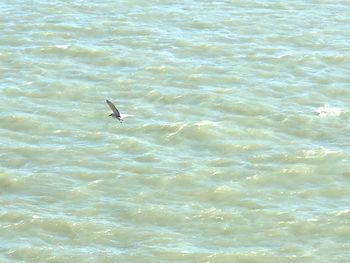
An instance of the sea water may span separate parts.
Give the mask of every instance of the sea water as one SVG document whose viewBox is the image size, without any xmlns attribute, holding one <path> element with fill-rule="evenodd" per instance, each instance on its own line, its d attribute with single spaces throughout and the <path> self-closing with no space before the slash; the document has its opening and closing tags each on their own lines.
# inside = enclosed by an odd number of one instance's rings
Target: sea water
<svg viewBox="0 0 350 263">
<path fill-rule="evenodd" d="M 2 0 L 0 8 L 0 262 L 249 262 L 350 262 L 350 145 L 349 141 L 350 77 L 350 2 L 337 0 L 290 1 L 240 0 L 214 1 L 41 1 Z M 106 99 L 111 100 L 122 114 L 134 115 L 121 123 L 111 118 Z M 316 110 L 326 104 L 340 113 L 318 115 Z"/>
</svg>

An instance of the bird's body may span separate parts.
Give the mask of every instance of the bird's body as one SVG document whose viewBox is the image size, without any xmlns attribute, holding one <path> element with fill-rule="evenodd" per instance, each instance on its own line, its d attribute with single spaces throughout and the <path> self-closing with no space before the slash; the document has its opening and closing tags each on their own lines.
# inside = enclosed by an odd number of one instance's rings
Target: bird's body
<svg viewBox="0 0 350 263">
<path fill-rule="evenodd" d="M 122 118 L 119 112 L 113 103 L 108 100 L 106 100 L 106 102 L 109 106 L 113 112 L 114 113 L 109 114 L 111 115 L 108 115 L 119 120 L 120 121 L 122 121 Z"/>
</svg>

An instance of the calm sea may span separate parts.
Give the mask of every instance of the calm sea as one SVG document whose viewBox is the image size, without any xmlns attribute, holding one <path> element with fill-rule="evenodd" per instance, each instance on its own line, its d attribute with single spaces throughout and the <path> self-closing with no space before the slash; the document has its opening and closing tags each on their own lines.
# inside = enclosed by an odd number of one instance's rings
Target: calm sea
<svg viewBox="0 0 350 263">
<path fill-rule="evenodd" d="M 248 1 L 238 0 L 216 1 L 114 1 L 110 0 L 76 1 L 41 0 L 35 1 L 1 0 L 0 8 L 0 262 L 98 263 L 111 262 L 205 262 L 213 263 L 324 262 L 350 263 L 350 26 L 350 2 L 343 0 Z M 133 115 L 121 123 L 111 118 L 106 99 L 113 101 L 121 113 Z M 315 111 L 326 103 L 341 113 L 318 116 Z"/>
</svg>

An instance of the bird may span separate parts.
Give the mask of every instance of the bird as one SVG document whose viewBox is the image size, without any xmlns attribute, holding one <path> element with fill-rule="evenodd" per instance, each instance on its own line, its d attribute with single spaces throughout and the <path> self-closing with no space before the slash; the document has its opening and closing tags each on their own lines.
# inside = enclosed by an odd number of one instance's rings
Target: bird
<svg viewBox="0 0 350 263">
<path fill-rule="evenodd" d="M 117 119 L 121 122 L 122 122 L 122 118 L 118 110 L 112 102 L 107 99 L 106 98 L 106 102 L 111 109 L 113 113 L 110 114 L 109 116 L 110 116 Z"/>
</svg>

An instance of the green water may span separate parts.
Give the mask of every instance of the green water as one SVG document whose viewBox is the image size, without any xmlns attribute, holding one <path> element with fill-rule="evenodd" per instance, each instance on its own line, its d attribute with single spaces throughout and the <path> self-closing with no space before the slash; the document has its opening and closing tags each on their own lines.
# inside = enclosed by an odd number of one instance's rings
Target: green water
<svg viewBox="0 0 350 263">
<path fill-rule="evenodd" d="M 346 1 L 184 1 L 180 3 L 173 1 L 4 1 L 0 3 L 0 253 L 0 262 L 214 262 L 350 262 L 350 145 L 349 141 L 350 77 L 350 4 Z M 113 101 L 121 113 L 135 115 L 120 122 L 107 116 L 111 113 L 104 99 Z M 343 111 L 335 116 L 319 116 L 314 112 L 325 103 Z"/>
</svg>

